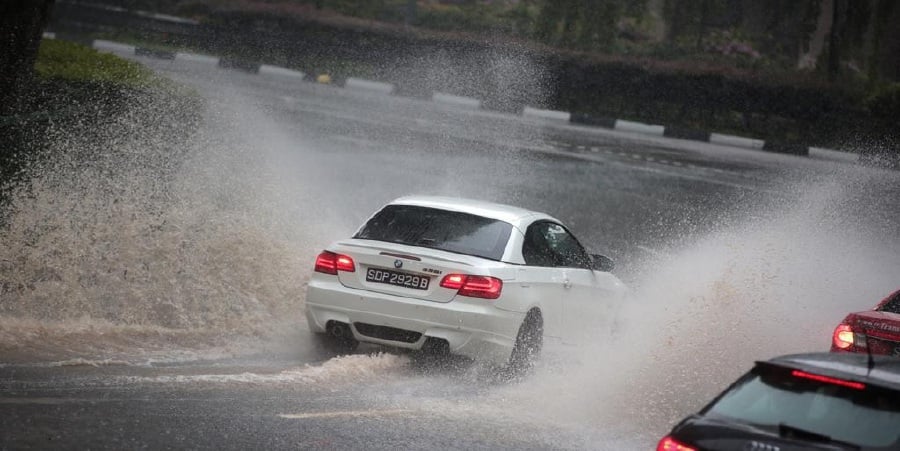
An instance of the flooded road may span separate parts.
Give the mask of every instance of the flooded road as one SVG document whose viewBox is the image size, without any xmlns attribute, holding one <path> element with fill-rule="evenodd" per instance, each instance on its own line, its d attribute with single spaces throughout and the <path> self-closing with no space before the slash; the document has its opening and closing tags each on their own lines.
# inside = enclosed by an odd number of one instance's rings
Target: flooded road
<svg viewBox="0 0 900 451">
<path fill-rule="evenodd" d="M 186 154 L 164 182 L 155 182 L 137 165 L 103 174 L 47 170 L 19 200 L 0 239 L 0 448 L 39 447 L 345 448 L 648 449 L 678 418 L 698 408 L 757 359 L 791 352 L 827 350 L 832 329 L 847 311 L 868 308 L 897 286 L 900 273 L 900 174 L 809 159 L 583 128 L 496 113 L 455 109 L 429 102 L 229 71 L 190 62 L 141 59 L 150 67 L 196 89 L 207 101 L 203 126 L 189 142 L 176 143 Z M 305 287 L 315 255 L 330 241 L 350 235 L 378 206 L 405 194 L 450 195 L 507 203 L 546 212 L 569 224 L 590 251 L 610 255 L 634 294 L 607 327 L 595 329 L 593 345 L 547 354 L 534 373 L 520 381 L 501 381 L 489 368 L 463 361 L 431 367 L 390 349 L 362 348 L 353 356 L 334 358 L 311 342 L 302 313 Z M 91 144 L 147 156 L 139 133 L 129 139 Z"/>
</svg>

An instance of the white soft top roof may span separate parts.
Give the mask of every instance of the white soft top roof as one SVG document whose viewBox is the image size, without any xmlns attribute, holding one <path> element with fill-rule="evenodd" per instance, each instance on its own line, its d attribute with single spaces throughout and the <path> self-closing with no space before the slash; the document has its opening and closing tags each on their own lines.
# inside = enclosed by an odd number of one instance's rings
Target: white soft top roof
<svg viewBox="0 0 900 451">
<path fill-rule="evenodd" d="M 508 205 L 461 198 L 433 196 L 406 196 L 394 200 L 389 204 L 396 205 L 412 205 L 461 212 L 498 220 L 509 223 L 520 229 L 524 229 L 529 224 L 538 219 L 546 219 L 559 222 L 554 218 L 546 214 Z"/>
</svg>

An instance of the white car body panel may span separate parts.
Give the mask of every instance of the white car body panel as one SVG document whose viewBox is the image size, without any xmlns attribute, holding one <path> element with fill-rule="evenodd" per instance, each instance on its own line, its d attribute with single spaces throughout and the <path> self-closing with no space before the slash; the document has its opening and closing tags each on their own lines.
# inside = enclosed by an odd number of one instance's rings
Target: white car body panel
<svg viewBox="0 0 900 451">
<path fill-rule="evenodd" d="M 348 324 L 355 338 L 360 341 L 411 349 L 421 349 L 428 337 L 446 340 L 452 353 L 502 364 L 508 363 L 519 329 L 530 309 L 539 309 L 544 323 L 544 336 L 568 343 L 583 340 L 595 329 L 594 325 L 609 322 L 610 305 L 619 303 L 627 289 L 613 274 L 588 269 L 527 266 L 522 251 L 526 229 L 536 221 L 560 222 L 548 215 L 510 206 L 452 198 L 415 196 L 400 198 L 387 205 L 416 206 L 471 214 L 512 224 L 510 235 L 499 261 L 437 249 L 368 239 L 341 240 L 327 247 L 327 251 L 352 257 L 355 264 L 355 272 L 338 271 L 338 276 L 314 272 L 307 288 L 306 313 L 311 332 L 324 333 L 329 320 Z M 440 287 L 441 278 L 450 273 L 489 276 L 503 280 L 503 285 L 499 299 L 484 299 L 458 295 L 456 290 Z M 427 289 L 398 286 L 365 280 L 369 270 L 384 270 L 430 278 Z M 400 339 L 389 333 L 395 329 L 413 333 Z"/>
<path fill-rule="evenodd" d="M 595 341 L 603 335 L 603 331 L 610 327 L 616 308 L 622 302 L 625 292 L 624 286 L 613 274 L 584 269 L 564 268 L 565 276 L 563 304 L 564 312 L 563 316 L 566 326 L 563 336 L 563 341 L 568 344 L 581 344 Z"/>
</svg>

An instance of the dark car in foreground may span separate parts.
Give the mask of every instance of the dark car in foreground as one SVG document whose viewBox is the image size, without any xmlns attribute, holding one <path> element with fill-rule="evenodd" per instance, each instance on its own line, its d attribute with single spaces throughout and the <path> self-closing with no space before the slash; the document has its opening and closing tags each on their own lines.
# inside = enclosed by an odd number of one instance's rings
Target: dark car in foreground
<svg viewBox="0 0 900 451">
<path fill-rule="evenodd" d="M 817 353 L 784 356 L 757 362 L 754 367 L 699 412 L 682 420 L 658 444 L 657 451 L 721 450 L 726 451 L 856 450 L 900 450 L 900 358 L 848 353 Z"/>
<path fill-rule="evenodd" d="M 831 352 L 854 352 L 900 356 L 900 289 L 883 299 L 883 300 L 871 310 L 851 313 L 835 328 L 832 338 Z"/>
</svg>

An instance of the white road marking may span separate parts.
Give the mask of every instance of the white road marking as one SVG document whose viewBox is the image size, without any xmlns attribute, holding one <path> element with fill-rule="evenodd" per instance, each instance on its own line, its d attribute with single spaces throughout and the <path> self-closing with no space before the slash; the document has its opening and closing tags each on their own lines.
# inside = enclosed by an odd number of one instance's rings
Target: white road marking
<svg viewBox="0 0 900 451">
<path fill-rule="evenodd" d="M 278 417 L 288 419 L 309 419 L 326 418 L 349 417 L 383 416 L 388 415 L 400 415 L 413 413 L 413 410 L 399 409 L 393 409 L 391 410 L 379 410 L 357 411 L 314 412 L 291 414 L 279 414 Z"/>
</svg>

